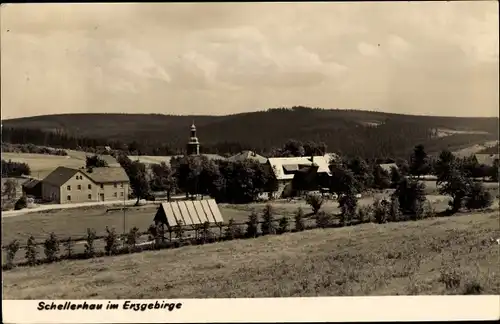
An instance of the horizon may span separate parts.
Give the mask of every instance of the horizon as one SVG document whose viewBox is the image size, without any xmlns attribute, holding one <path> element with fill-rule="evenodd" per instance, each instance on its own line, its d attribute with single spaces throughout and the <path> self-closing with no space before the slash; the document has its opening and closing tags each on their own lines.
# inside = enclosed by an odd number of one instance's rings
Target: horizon
<svg viewBox="0 0 500 324">
<path fill-rule="evenodd" d="M 193 116 L 222 116 L 262 111 L 278 107 L 307 106 L 333 110 L 354 110 L 420 116 L 477 118 L 499 118 L 498 2 L 486 1 L 455 2 L 360 2 L 300 3 L 197 3 L 3 4 L 0 8 L 2 57 L 1 66 L 1 92 L 2 120 L 64 114 L 151 114 Z"/>
<path fill-rule="evenodd" d="M 294 107 L 277 107 L 275 108 L 269 108 L 261 110 L 239 112 L 226 114 L 222 115 L 210 114 L 184 115 L 177 114 L 159 113 L 121 112 L 114 112 L 88 113 L 84 112 L 66 113 L 43 114 L 2 119 L 0 121 L 4 121 L 42 117 L 80 115 L 156 115 L 170 117 L 219 117 L 232 116 L 242 114 L 264 112 L 274 109 L 286 109 L 290 110 Z M 446 118 L 493 119 L 499 119 L 499 116 L 476 116 L 472 115 L 468 116 L 455 116 L 414 114 L 408 113 L 389 112 L 380 110 L 367 110 L 361 109 L 339 108 L 303 107 L 310 109 L 317 109 L 335 111 L 341 110 L 348 111 L 355 111 L 372 113 L 383 114 L 387 114 L 408 116 L 423 117 Z"/>
</svg>

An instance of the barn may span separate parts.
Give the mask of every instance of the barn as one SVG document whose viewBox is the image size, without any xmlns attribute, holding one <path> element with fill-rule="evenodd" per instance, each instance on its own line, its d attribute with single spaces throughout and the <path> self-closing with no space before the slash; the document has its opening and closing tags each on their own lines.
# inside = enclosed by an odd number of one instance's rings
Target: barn
<svg viewBox="0 0 500 324">
<path fill-rule="evenodd" d="M 203 200 L 183 200 L 161 203 L 154 217 L 154 223 L 157 225 L 161 224 L 166 225 L 169 231 L 173 230 L 173 228 L 179 225 L 192 227 L 194 229 L 201 225 L 208 223 L 211 225 L 221 226 L 224 222 L 222 215 L 214 199 L 205 199 Z"/>
</svg>

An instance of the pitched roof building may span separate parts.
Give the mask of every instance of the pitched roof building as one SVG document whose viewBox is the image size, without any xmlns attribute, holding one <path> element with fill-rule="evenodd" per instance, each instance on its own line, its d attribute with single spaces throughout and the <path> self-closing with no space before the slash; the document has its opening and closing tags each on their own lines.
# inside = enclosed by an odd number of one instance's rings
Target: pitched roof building
<svg viewBox="0 0 500 324">
<path fill-rule="evenodd" d="M 325 156 L 293 157 L 268 158 L 268 164 L 278 182 L 278 191 L 274 194 L 278 197 L 283 197 L 291 195 L 295 190 L 293 187 L 293 181 L 295 177 L 295 183 L 301 187 L 305 187 L 320 186 L 322 182 L 326 181 L 332 175 L 329 166 L 329 156 L 323 155 Z M 311 182 L 316 182 L 316 184 L 311 185 Z M 301 190 L 300 188 L 296 188 L 297 190 Z"/>
<path fill-rule="evenodd" d="M 64 203 L 76 203 L 102 201 L 121 200 L 128 198 L 129 190 L 129 179 L 124 169 L 120 167 L 109 167 L 95 168 L 87 170 L 83 169 L 76 169 L 64 167 L 58 167 L 45 178 L 42 181 L 42 200 L 63 204 Z"/>
<path fill-rule="evenodd" d="M 228 161 L 236 162 L 237 161 L 243 161 L 248 159 L 257 161 L 260 163 L 265 163 L 267 162 L 267 158 L 254 152 L 249 150 L 246 150 L 239 153 L 228 158 Z"/>
</svg>

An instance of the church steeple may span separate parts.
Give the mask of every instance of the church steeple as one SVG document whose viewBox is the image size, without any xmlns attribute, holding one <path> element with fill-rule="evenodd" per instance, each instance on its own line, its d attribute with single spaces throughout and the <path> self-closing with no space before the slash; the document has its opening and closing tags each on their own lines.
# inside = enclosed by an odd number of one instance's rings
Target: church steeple
<svg viewBox="0 0 500 324">
<path fill-rule="evenodd" d="M 189 141 L 187 145 L 187 154 L 190 155 L 199 155 L 199 149 L 200 145 L 199 141 L 197 137 L 196 131 L 196 127 L 193 120 L 190 131 L 191 131 L 191 135 Z"/>
</svg>

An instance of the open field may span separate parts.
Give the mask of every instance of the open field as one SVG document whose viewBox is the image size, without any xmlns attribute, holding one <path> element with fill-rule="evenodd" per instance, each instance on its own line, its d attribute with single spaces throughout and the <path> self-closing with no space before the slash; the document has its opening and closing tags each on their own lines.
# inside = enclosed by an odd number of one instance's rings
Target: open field
<svg viewBox="0 0 500 324">
<path fill-rule="evenodd" d="M 31 175 L 36 178 L 41 179 L 45 178 L 46 176 L 59 166 L 63 166 L 71 168 L 79 168 L 85 165 L 85 160 L 81 160 L 73 158 L 70 156 L 59 156 L 43 154 L 21 153 L 2 153 L 2 160 L 12 160 L 13 162 L 26 163 L 28 164 L 31 170 Z"/>
<path fill-rule="evenodd" d="M 36 178 L 41 179 L 45 178 L 50 173 L 58 167 L 63 166 L 71 168 L 80 168 L 84 166 L 87 153 L 79 151 L 69 150 L 65 151 L 69 154 L 66 156 L 60 156 L 43 154 L 2 152 L 2 160 L 11 160 L 14 162 L 27 163 L 31 170 L 31 175 Z M 110 166 L 119 166 L 112 156 L 102 156 L 107 161 Z"/>
<path fill-rule="evenodd" d="M 70 236 L 74 238 L 85 236 L 87 227 L 95 229 L 98 235 L 104 235 L 106 226 L 116 229 L 119 233 L 123 232 L 124 224 L 124 213 L 120 210 L 105 212 L 110 206 L 94 206 L 90 207 L 37 212 L 11 217 L 2 218 L 2 245 L 7 244 L 14 239 L 18 239 L 24 244 L 29 236 L 33 235 L 37 241 L 46 239 L 52 231 L 60 238 L 65 238 Z M 141 231 L 146 231 L 153 221 L 158 205 L 149 205 L 141 207 L 131 207 L 125 211 L 125 231 L 137 226 Z M 254 203 L 243 205 L 218 204 L 226 224 L 232 218 L 238 223 L 246 222 L 252 210 L 259 212 L 265 207 L 266 203 Z M 272 202 L 277 217 L 286 216 L 292 217 L 300 206 L 306 214 L 311 212 L 311 208 L 303 200 L 291 201 L 293 202 L 279 201 Z M 447 208 L 448 197 L 443 196 L 427 196 L 436 211 L 441 211 Z M 338 203 L 334 201 L 326 201 L 322 207 L 323 211 L 331 213 L 339 213 Z M 373 196 L 359 199 L 359 205 L 367 205 L 373 202 Z M 384 195 L 376 195 L 381 197 Z"/>
<path fill-rule="evenodd" d="M 498 144 L 498 140 L 494 140 L 496 141 L 488 141 L 482 144 L 477 144 L 452 152 L 456 155 L 460 157 L 465 157 L 474 154 L 478 153 L 487 148 L 492 147 Z"/>
<path fill-rule="evenodd" d="M 231 241 L 199 246 L 191 246 L 175 249 L 77 261 L 68 261 L 29 268 L 17 268 L 4 273 L 4 299 L 80 299 L 155 298 L 162 294 L 174 298 L 270 297 L 305 296 L 426 294 L 500 293 L 500 278 L 498 270 L 499 248 L 494 239 L 499 238 L 498 213 L 494 212 L 425 220 L 416 222 L 392 223 L 383 225 L 367 224 L 357 226 L 262 237 L 255 239 Z"/>
</svg>

